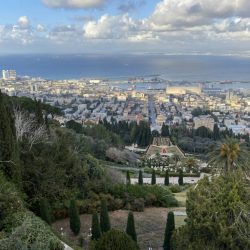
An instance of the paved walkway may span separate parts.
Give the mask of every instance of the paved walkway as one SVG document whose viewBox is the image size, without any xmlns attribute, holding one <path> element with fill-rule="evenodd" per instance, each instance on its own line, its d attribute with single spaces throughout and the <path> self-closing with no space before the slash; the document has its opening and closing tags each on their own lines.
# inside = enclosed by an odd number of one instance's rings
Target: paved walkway
<svg viewBox="0 0 250 250">
<path fill-rule="evenodd" d="M 183 177 L 184 183 L 190 184 L 194 184 L 196 183 L 206 175 L 207 174 L 201 173 L 201 176 L 199 177 Z M 169 177 L 169 180 L 170 184 L 178 184 L 178 181 L 179 177 Z M 165 177 L 157 177 L 156 180 L 156 184 L 164 184 Z M 149 178 L 143 178 L 143 183 L 147 184 L 151 184 L 151 177 Z M 138 178 L 131 178 L 131 184 L 135 184 L 138 183 Z"/>
</svg>

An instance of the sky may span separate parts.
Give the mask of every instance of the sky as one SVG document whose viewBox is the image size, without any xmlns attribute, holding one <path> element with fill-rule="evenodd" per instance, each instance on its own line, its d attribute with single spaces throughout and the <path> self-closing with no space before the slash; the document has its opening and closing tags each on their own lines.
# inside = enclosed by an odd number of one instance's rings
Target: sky
<svg viewBox="0 0 250 250">
<path fill-rule="evenodd" d="M 200 54 L 225 55 L 250 55 L 250 0 L 244 0 L 10 0 L 2 1 L 0 12 L 0 54 L 51 53 L 65 54 L 76 53 L 102 53 L 106 54 L 121 53 Z"/>
</svg>

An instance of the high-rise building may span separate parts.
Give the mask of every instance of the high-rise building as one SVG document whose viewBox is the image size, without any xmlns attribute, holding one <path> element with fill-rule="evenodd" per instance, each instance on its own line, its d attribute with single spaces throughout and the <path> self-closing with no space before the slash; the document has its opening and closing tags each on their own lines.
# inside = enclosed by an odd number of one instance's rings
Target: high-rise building
<svg viewBox="0 0 250 250">
<path fill-rule="evenodd" d="M 16 70 L 2 70 L 2 78 L 5 80 L 16 80 Z"/>
</svg>

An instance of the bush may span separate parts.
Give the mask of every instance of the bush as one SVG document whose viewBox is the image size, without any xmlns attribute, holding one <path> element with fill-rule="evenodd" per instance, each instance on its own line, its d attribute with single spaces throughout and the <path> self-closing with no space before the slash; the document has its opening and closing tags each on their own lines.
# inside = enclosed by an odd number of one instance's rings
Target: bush
<svg viewBox="0 0 250 250">
<path fill-rule="evenodd" d="M 170 191 L 173 193 L 178 193 L 182 191 L 182 190 L 181 186 L 174 184 L 176 185 L 173 185 L 169 186 Z"/>
<path fill-rule="evenodd" d="M 47 225 L 40 219 L 30 212 L 25 212 L 14 215 L 13 219 L 15 219 L 18 226 L 16 226 L 8 237 L 0 240 L 0 250 L 18 250 L 22 249 L 33 250 L 33 249 L 40 250 L 48 249 L 49 250 L 63 250 L 64 248 L 59 239 L 53 234 L 48 225 Z"/>
<path fill-rule="evenodd" d="M 69 211 L 70 221 L 70 227 L 72 231 L 75 235 L 78 235 L 80 231 L 81 226 L 81 222 L 80 220 L 78 208 L 77 208 L 75 200 L 71 200 L 70 205 Z"/>
<path fill-rule="evenodd" d="M 138 212 L 143 212 L 144 210 L 144 199 L 142 198 L 138 198 L 134 199 L 130 204 L 130 210 Z"/>
<path fill-rule="evenodd" d="M 113 229 L 108 232 L 104 233 L 102 237 L 97 242 L 97 243 L 91 246 L 91 250 L 137 250 L 139 249 L 135 241 L 131 240 L 133 239 L 125 233 L 117 230 L 116 230 Z"/>
<path fill-rule="evenodd" d="M 167 187 L 164 187 L 156 185 L 151 186 L 149 185 L 131 185 L 119 184 L 111 187 L 110 186 L 109 193 L 110 193 L 116 198 L 124 199 L 128 202 L 127 203 L 132 201 L 136 198 L 142 198 L 146 201 L 148 201 L 152 200 L 152 204 L 149 204 L 149 205 L 165 207 L 177 206 L 178 204 L 177 200 L 174 198 L 173 194 L 169 191 Z"/>
</svg>

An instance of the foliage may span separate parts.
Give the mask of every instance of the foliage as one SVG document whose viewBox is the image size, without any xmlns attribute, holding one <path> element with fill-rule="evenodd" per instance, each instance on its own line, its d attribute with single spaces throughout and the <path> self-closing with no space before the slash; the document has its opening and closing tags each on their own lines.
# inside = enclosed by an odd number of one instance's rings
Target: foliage
<svg viewBox="0 0 250 250">
<path fill-rule="evenodd" d="M 229 171 L 235 171 L 238 169 L 240 169 L 246 172 L 249 170 L 248 164 L 249 156 L 248 150 L 246 148 L 244 144 L 240 144 L 238 140 L 233 138 L 226 137 L 215 149 L 208 154 L 208 160 L 209 158 L 208 164 L 213 166 L 218 171 L 228 172 Z"/>
<path fill-rule="evenodd" d="M 130 172 L 128 170 L 126 173 L 126 182 L 127 184 L 131 184 L 130 176 Z"/>
<path fill-rule="evenodd" d="M 143 185 L 143 175 L 142 170 L 139 170 L 138 183 L 139 185 Z"/>
<path fill-rule="evenodd" d="M 153 170 L 151 178 L 151 185 L 155 185 L 156 183 L 156 175 L 155 170 Z"/>
<path fill-rule="evenodd" d="M 127 221 L 126 232 L 136 243 L 137 241 L 137 237 L 136 233 L 134 220 L 134 216 L 132 212 L 129 212 Z"/>
<path fill-rule="evenodd" d="M 164 239 L 163 249 L 166 250 L 171 250 L 173 249 L 171 240 L 173 232 L 175 229 L 175 223 L 174 214 L 171 210 L 168 214 L 166 226 L 165 232 Z"/>
<path fill-rule="evenodd" d="M 169 185 L 169 172 L 167 171 L 165 172 L 164 185 L 167 186 Z"/>
<path fill-rule="evenodd" d="M 40 202 L 40 217 L 46 222 L 50 225 L 52 223 L 51 210 L 50 206 L 47 199 L 42 199 Z"/>
<path fill-rule="evenodd" d="M 101 203 L 100 221 L 100 225 L 102 233 L 109 231 L 111 228 L 109 216 L 108 211 L 107 204 L 106 200 L 103 199 Z"/>
<path fill-rule="evenodd" d="M 79 216 L 79 212 L 77 208 L 75 200 L 71 200 L 70 203 L 69 213 L 70 221 L 70 227 L 72 231 L 75 235 L 78 235 L 80 231 L 81 225 L 80 217 Z"/>
<path fill-rule="evenodd" d="M 19 157 L 16 139 L 15 134 L 15 129 L 13 113 L 10 106 L 7 101 L 7 97 L 0 92 L 0 168 L 8 178 L 12 178 L 16 183 L 20 182 L 20 174 Z"/>
<path fill-rule="evenodd" d="M 150 186 L 152 185 L 143 185 L 145 186 L 137 185 L 129 185 L 120 184 L 110 187 L 108 191 L 116 198 L 118 198 L 125 199 L 127 203 L 131 202 L 132 201 L 136 198 L 143 198 L 145 202 L 146 205 L 153 206 L 158 206 L 167 207 L 176 206 L 179 204 L 178 203 L 172 194 L 168 189 L 167 187 L 164 187 L 156 185 Z"/>
<path fill-rule="evenodd" d="M 181 170 L 180 169 L 179 174 L 178 182 L 180 186 L 184 185 L 183 176 L 183 171 Z"/>
<path fill-rule="evenodd" d="M 19 216 L 17 219 L 16 215 L 13 219 L 20 224 L 15 227 L 7 238 L 0 240 L 0 250 L 17 250 L 21 249 L 34 250 L 32 249 L 41 250 L 47 249 L 50 250 L 63 250 L 64 248 L 60 241 L 54 235 L 51 231 L 49 227 L 42 221 L 29 212 L 25 212 L 27 213 L 14 214 Z"/>
<path fill-rule="evenodd" d="M 116 230 L 113 229 L 108 232 L 104 233 L 102 237 L 97 242 L 95 245 L 91 250 L 133 250 L 137 250 L 139 249 L 136 243 L 132 240 L 133 239 L 126 234 L 126 233 Z"/>
<path fill-rule="evenodd" d="M 98 214 L 95 212 L 92 216 L 92 235 L 91 239 L 94 240 L 98 240 L 101 236 L 101 230 L 98 217 Z"/>
<path fill-rule="evenodd" d="M 187 197 L 187 224 L 178 230 L 174 237 L 174 249 L 186 249 L 190 250 L 207 249 L 233 249 L 237 250 L 242 249 L 250 249 L 250 244 L 249 237 L 246 237 L 241 229 L 242 228 L 249 232 L 250 229 L 248 220 L 244 219 L 247 217 L 242 217 L 244 211 L 249 211 L 250 207 L 250 195 L 245 186 L 245 182 L 239 175 L 228 175 L 224 176 L 214 177 L 210 182 L 207 176 L 199 181 L 197 188 L 189 191 Z"/>
</svg>

